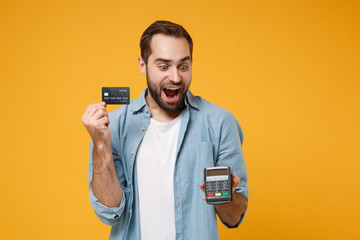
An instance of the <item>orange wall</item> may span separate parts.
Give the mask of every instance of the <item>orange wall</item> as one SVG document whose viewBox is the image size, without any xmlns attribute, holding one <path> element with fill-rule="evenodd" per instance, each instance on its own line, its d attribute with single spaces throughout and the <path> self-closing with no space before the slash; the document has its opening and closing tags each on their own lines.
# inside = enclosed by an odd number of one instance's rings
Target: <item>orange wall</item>
<svg viewBox="0 0 360 240">
<path fill-rule="evenodd" d="M 239 229 L 231 230 L 220 227 L 221 239 L 359 239 L 360 155 L 359 151 L 360 9 L 358 1 L 285 1 L 157 1 L 85 1 L 56 0 L 52 1 L 1 1 L 0 6 L 0 59 L 1 101 L 0 176 L 0 239 L 108 239 L 109 228 L 97 219 L 88 201 L 87 173 L 89 137 L 80 120 L 87 104 L 100 101 L 101 86 L 130 86 L 132 98 L 136 98 L 146 85 L 144 76 L 138 72 L 139 39 L 144 29 L 156 19 L 167 19 L 181 24 L 187 28 L 195 41 L 194 54 L 192 92 L 232 111 L 242 126 L 245 134 L 244 151 L 249 175 L 250 199 L 247 217 Z"/>
</svg>

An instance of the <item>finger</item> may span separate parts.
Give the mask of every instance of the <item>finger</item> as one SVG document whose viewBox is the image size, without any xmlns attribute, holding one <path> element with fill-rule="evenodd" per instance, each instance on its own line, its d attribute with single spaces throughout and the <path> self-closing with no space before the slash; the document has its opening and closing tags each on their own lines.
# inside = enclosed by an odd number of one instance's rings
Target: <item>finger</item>
<svg viewBox="0 0 360 240">
<path fill-rule="evenodd" d="M 240 183 L 240 178 L 238 177 L 234 174 L 232 174 L 232 186 L 233 184 L 232 189 L 233 194 L 236 190 L 236 188 Z"/>
<path fill-rule="evenodd" d="M 108 121 L 105 122 L 105 126 L 108 127 L 110 123 L 110 121 L 108 117 L 105 119 Z"/>
<path fill-rule="evenodd" d="M 204 184 L 200 183 L 202 184 L 199 184 L 200 189 L 204 192 L 205 192 L 204 188 Z"/>
<path fill-rule="evenodd" d="M 99 111 L 102 112 L 106 112 L 107 114 L 106 108 L 104 106 L 98 105 L 99 106 L 94 106 L 94 108 L 91 114 L 91 117 L 94 117 Z"/>
<path fill-rule="evenodd" d="M 98 120 L 100 125 L 102 125 L 104 127 L 109 127 L 107 126 L 111 123 L 110 122 L 107 116 L 105 116 L 103 117 Z"/>
<path fill-rule="evenodd" d="M 106 108 L 99 103 L 96 103 L 88 105 L 88 107 L 87 107 L 83 116 L 83 120 L 87 120 L 92 116 L 93 116 L 96 111 L 100 108 L 101 108 L 105 109 L 106 112 L 106 109 Z"/>
<path fill-rule="evenodd" d="M 102 105 L 100 104 L 102 103 L 97 103 L 99 104 L 94 104 L 91 108 L 91 112 L 88 114 L 92 117 L 98 113 L 99 111 L 102 112 L 106 112 L 107 114 L 107 112 L 106 108 Z"/>
<path fill-rule="evenodd" d="M 239 185 L 240 183 L 240 178 L 234 174 L 232 174 L 232 178 L 233 186 L 235 186 L 235 187 Z"/>
<path fill-rule="evenodd" d="M 93 119 L 97 120 L 102 118 L 104 117 L 108 117 L 108 112 L 107 114 L 106 110 L 100 109 L 98 109 L 94 114 L 92 117 L 92 119 Z"/>
<path fill-rule="evenodd" d="M 205 192 L 204 188 L 204 184 L 200 183 L 199 186 L 202 191 Z M 206 198 L 204 194 L 202 197 L 202 201 L 203 199 L 205 202 Z"/>
<path fill-rule="evenodd" d="M 86 108 L 81 120 L 82 120 L 83 123 L 86 122 L 86 121 L 88 118 L 90 114 L 91 105 L 88 105 L 87 108 Z"/>
</svg>

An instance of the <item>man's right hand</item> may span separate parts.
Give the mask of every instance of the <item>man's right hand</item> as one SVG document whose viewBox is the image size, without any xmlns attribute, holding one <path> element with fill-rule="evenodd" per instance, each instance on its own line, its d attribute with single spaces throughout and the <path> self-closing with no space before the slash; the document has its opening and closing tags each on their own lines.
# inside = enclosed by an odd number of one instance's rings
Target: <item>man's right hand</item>
<svg viewBox="0 0 360 240">
<path fill-rule="evenodd" d="M 86 109 L 81 119 L 83 123 L 90 135 L 93 141 L 94 145 L 103 145 L 110 146 L 111 140 L 111 133 L 108 127 L 110 123 L 107 112 L 106 107 L 106 102 L 99 102 L 101 103 L 90 104 Z"/>
</svg>

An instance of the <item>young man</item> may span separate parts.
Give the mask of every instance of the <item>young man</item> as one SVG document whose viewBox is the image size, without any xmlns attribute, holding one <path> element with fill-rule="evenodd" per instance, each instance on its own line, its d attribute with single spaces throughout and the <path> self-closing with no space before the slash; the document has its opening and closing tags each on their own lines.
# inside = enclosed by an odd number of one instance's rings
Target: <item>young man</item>
<svg viewBox="0 0 360 240">
<path fill-rule="evenodd" d="M 90 201 L 97 215 L 102 222 L 112 226 L 110 239 L 218 239 L 216 214 L 227 227 L 237 227 L 241 223 L 247 208 L 248 188 L 246 187 L 247 175 L 242 149 L 243 133 L 237 121 L 230 112 L 193 95 L 189 90 L 192 73 L 192 39 L 182 26 L 166 21 L 158 21 L 147 27 L 140 40 L 141 56 L 137 59 L 140 72 L 146 75 L 148 88 L 144 90 L 139 98 L 132 100 L 130 104 L 122 107 L 108 114 L 104 102 L 89 105 L 81 119 L 91 136 L 89 171 Z M 233 172 L 233 198 L 230 203 L 219 205 L 208 205 L 204 200 L 203 169 L 211 166 L 230 166 Z"/>
</svg>

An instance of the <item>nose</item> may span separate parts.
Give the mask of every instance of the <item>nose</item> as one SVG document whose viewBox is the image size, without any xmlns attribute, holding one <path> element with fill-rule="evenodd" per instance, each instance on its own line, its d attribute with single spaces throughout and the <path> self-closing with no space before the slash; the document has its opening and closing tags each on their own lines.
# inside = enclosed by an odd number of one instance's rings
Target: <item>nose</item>
<svg viewBox="0 0 360 240">
<path fill-rule="evenodd" d="M 181 76 L 178 69 L 177 68 L 173 68 L 170 75 L 169 76 L 171 81 L 174 81 L 172 82 L 177 83 L 181 81 Z"/>
</svg>

